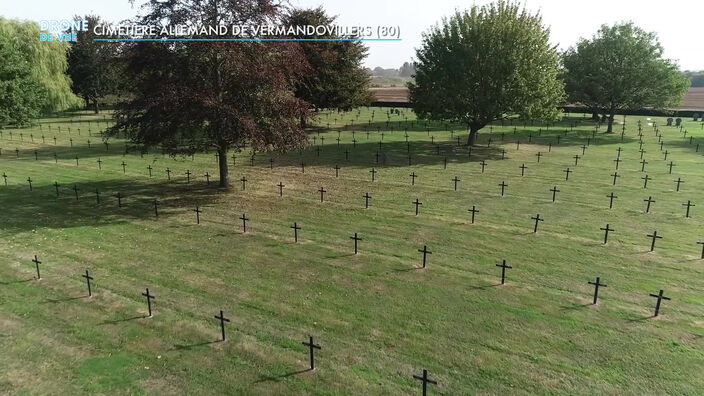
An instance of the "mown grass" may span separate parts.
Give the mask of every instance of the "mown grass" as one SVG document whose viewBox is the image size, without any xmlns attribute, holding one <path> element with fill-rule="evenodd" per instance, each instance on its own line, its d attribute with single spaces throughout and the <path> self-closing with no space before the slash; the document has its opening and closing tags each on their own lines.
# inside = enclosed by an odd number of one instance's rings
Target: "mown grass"
<svg viewBox="0 0 704 396">
<path fill-rule="evenodd" d="M 656 118 L 669 159 L 661 151 L 649 119 L 628 117 L 624 139 L 597 131 L 576 167 L 573 158 L 592 135 L 595 126 L 578 114 L 552 126 L 498 123 L 483 131 L 470 159 L 454 137 L 467 138 L 464 129 L 415 121 L 411 111 L 388 118 L 384 109 L 362 109 L 343 114 L 322 112 L 310 140 L 326 137 L 319 156 L 313 147 L 302 152 L 257 154 L 251 167 L 248 153 L 238 153 L 235 166 L 229 161 L 234 186 L 226 192 L 206 183 L 204 174 L 218 175 L 214 156 L 205 152 L 192 158 L 171 158 L 156 152 L 124 154 L 123 142 L 111 140 L 108 152 L 97 135 L 105 126 L 102 114 L 41 119 L 41 129 L 2 130 L 0 172 L 7 173 L 7 186 L 0 185 L 2 256 L 0 268 L 0 393 L 91 393 L 418 394 L 421 384 L 411 378 L 426 366 L 438 383 L 430 391 L 444 394 L 595 393 L 699 393 L 704 387 L 704 330 L 704 274 L 701 250 L 704 175 L 701 170 L 704 135 L 700 123 L 684 122 L 689 137 Z M 322 345 L 315 372 L 307 371 L 307 334 Z M 222 308 L 230 318 L 227 342 L 219 342 L 219 324 L 213 317 Z M 657 318 L 652 317 L 655 300 L 648 295 L 661 289 L 669 296 Z M 146 318 L 146 303 L 141 294 L 147 286 L 156 297 L 153 318 Z M 592 281 L 598 275 L 605 284 L 598 305 L 592 306 Z M 642 123 L 646 172 L 641 172 L 637 120 Z M 505 286 L 499 285 L 500 269 L 494 266 L 504 258 L 511 266 Z M 94 297 L 86 298 L 85 268 L 94 276 Z M 663 236 L 652 253 L 646 234 L 656 230 Z M 611 185 L 618 147 L 622 149 L 618 183 Z M 419 269 L 423 244 L 432 251 L 426 269 Z M 382 133 L 386 165 L 374 163 Z M 545 219 L 535 235 L 530 217 L 538 213 Z M 41 259 L 42 280 L 35 280 L 34 253 Z M 605 223 L 615 229 L 606 245 L 602 244 Z M 293 221 L 302 226 L 298 244 L 293 244 Z M 354 256 L 352 234 L 360 234 L 360 254 Z M 682 205 L 689 199 L 696 205 L 687 219 Z M 239 218 L 244 212 L 251 219 L 244 234 Z M 423 201 L 420 216 L 414 216 L 413 199 Z M 643 200 L 650 196 L 656 201 L 647 215 Z M 472 204 L 480 210 L 473 225 L 469 223 Z M 194 207 L 202 208 L 201 225 L 196 225 Z M 411 166 L 403 130 L 409 130 Z M 370 209 L 364 209 L 364 193 L 372 195 Z M 607 193 L 619 196 L 610 211 Z M 153 199 L 159 200 L 159 217 L 154 217 Z M 685 182 L 677 193 L 674 181 L 680 176 Z M 500 182 L 508 183 L 505 197 L 500 197 Z M 652 179 L 644 190 L 642 177 L 647 173 Z M 185 171 L 194 172 L 191 184 L 186 183 Z M 452 188 L 455 175 L 460 179 L 458 192 Z M 554 204 L 550 187 L 560 189 Z M 114 194 L 126 196 L 119 208 Z M 285 184 L 283 197 L 279 197 L 278 182 Z M 321 204 L 318 188 L 328 190 Z M 172 171 L 172 182 L 166 181 L 166 167 Z M 413 187 L 409 173 L 420 175 Z M 248 178 L 245 191 L 237 179 Z M 574 171 L 565 182 L 565 167 Z M 520 164 L 529 166 L 521 178 Z M 379 171 L 372 183 L 371 168 Z"/>
</svg>

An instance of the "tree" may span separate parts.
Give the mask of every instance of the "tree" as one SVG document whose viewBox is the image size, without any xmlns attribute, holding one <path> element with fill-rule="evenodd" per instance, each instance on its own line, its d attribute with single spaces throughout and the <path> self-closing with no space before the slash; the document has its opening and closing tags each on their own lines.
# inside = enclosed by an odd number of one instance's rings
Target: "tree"
<svg viewBox="0 0 704 396">
<path fill-rule="evenodd" d="M 66 53 L 68 46 L 65 42 L 52 41 L 41 42 L 38 24 L 30 22 L 22 22 L 0 18 L 0 79 L 0 124 L 9 123 L 24 125 L 43 114 L 63 110 L 79 104 L 79 99 L 71 92 L 71 81 L 66 75 Z"/>
<path fill-rule="evenodd" d="M 482 7 L 473 6 L 470 11 L 457 12 L 423 35 L 422 45 L 417 51 L 415 82 L 409 83 L 410 98 L 419 117 L 463 123 L 469 128 L 468 145 L 474 144 L 478 131 L 492 121 L 516 114 L 529 119 L 554 119 L 559 113 L 557 106 L 564 96 L 563 85 L 559 78 L 559 57 L 554 47 L 549 44 L 549 30 L 543 27 L 540 15 L 532 15 L 515 4 L 501 1 Z"/>
<path fill-rule="evenodd" d="M 415 67 L 413 63 L 408 62 L 404 62 L 402 66 L 399 69 L 399 76 L 402 77 L 412 77 L 415 73 Z"/>
<path fill-rule="evenodd" d="M 340 110 L 349 110 L 355 107 L 370 104 L 372 97 L 370 90 L 370 79 L 362 63 L 368 51 L 361 41 L 333 41 L 342 38 L 348 39 L 352 38 L 327 33 L 322 35 L 300 35 L 291 37 L 299 39 L 324 39 L 332 41 L 305 41 L 299 42 L 306 59 L 312 68 L 312 72 L 299 81 L 295 88 L 296 96 L 308 102 L 316 108 L 334 108 Z M 322 7 L 310 9 L 291 9 L 282 21 L 285 26 L 334 26 L 336 18 L 326 14 Z M 305 125 L 304 117 L 300 122 Z"/>
<path fill-rule="evenodd" d="M 631 23 L 625 23 L 612 26 L 603 25 L 591 40 L 582 39 L 574 46 L 568 49 L 563 56 L 564 73 L 567 92 L 571 101 L 583 104 L 597 112 L 607 115 L 608 124 L 607 133 L 613 132 L 613 124 L 616 111 L 651 107 L 660 109 L 679 105 L 689 86 L 689 80 L 680 74 L 676 63 L 663 57 L 663 50 L 654 33 L 647 32 Z"/>
<path fill-rule="evenodd" d="M 93 33 L 93 26 L 104 24 L 97 15 L 89 15 L 84 18 L 75 17 L 75 21 L 84 20 L 88 22 L 88 30 L 75 32 L 77 36 L 77 41 L 72 43 L 68 55 L 68 73 L 72 80 L 74 92 L 85 100 L 86 104 L 91 106 L 96 114 L 99 112 L 99 100 L 109 94 L 116 93 L 121 81 L 121 61 L 119 57 L 118 44 L 110 42 L 94 41 L 97 36 Z"/>
<path fill-rule="evenodd" d="M 288 42 L 178 42 L 166 43 L 156 42 L 137 42 L 127 48 L 128 72 L 134 76 L 134 98 L 121 106 L 116 113 L 116 125 L 108 131 L 111 136 L 123 132 L 134 142 L 148 146 L 159 145 L 174 155 L 216 149 L 219 160 L 220 187 L 228 187 L 228 149 L 240 149 L 247 140 L 257 150 L 297 148 L 305 145 L 307 135 L 298 124 L 299 117 L 307 115 L 308 104 L 294 96 L 293 87 L 309 69 L 298 45 Z M 188 1 L 150 2 L 141 23 L 160 27 L 164 25 L 191 24 L 195 26 L 242 25 L 260 25 L 270 23 L 282 13 L 278 6 L 267 0 L 192 0 Z M 217 37 L 202 35 L 198 38 L 213 38 Z"/>
</svg>

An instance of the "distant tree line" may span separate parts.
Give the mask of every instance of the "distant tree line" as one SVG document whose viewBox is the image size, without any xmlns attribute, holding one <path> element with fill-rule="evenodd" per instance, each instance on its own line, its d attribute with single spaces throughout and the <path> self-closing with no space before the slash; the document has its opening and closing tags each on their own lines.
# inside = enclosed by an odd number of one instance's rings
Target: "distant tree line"
<svg viewBox="0 0 704 396">
<path fill-rule="evenodd" d="M 685 77 L 689 78 L 691 82 L 691 87 L 704 87 L 704 70 L 695 71 L 691 71 L 687 70 L 682 73 Z"/>
<path fill-rule="evenodd" d="M 366 69 L 369 74 L 376 77 L 385 77 L 389 78 L 398 77 L 413 77 L 415 74 L 415 62 L 404 62 L 398 69 L 392 68 L 388 68 L 386 69 L 378 66 L 373 69 Z"/>
</svg>

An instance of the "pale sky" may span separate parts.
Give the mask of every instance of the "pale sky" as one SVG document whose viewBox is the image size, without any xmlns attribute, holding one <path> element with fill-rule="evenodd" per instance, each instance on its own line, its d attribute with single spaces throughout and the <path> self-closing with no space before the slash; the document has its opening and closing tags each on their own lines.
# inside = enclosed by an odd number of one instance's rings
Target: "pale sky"
<svg viewBox="0 0 704 396">
<path fill-rule="evenodd" d="M 704 70 L 704 48 L 701 27 L 704 23 L 704 0 L 671 0 L 667 1 L 637 0 L 598 0 L 584 1 L 562 0 L 525 0 L 524 3 L 529 10 L 541 12 L 545 24 L 551 28 L 551 41 L 562 49 L 572 45 L 579 37 L 590 37 L 603 23 L 610 24 L 621 21 L 632 21 L 646 30 L 656 32 L 665 50 L 666 57 L 677 60 L 682 70 Z M 331 14 L 339 16 L 338 21 L 340 25 L 367 26 L 389 25 L 400 27 L 402 42 L 366 42 L 370 49 L 366 66 L 396 67 L 415 56 L 414 48 L 420 45 L 422 32 L 455 10 L 469 8 L 473 4 L 484 4 L 489 2 L 484 0 L 474 2 L 453 0 L 289 0 L 293 6 L 309 7 L 321 5 Z M 132 17 L 138 11 L 126 0 L 30 0 L 26 1 L 2 0 L 0 4 L 0 16 L 32 20 L 69 19 L 75 14 L 95 13 L 110 21 L 117 21 Z"/>
</svg>

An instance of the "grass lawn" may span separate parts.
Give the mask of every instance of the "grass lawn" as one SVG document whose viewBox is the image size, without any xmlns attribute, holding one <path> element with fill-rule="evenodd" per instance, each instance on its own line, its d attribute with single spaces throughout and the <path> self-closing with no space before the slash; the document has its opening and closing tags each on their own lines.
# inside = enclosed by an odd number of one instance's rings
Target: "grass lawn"
<svg viewBox="0 0 704 396">
<path fill-rule="evenodd" d="M 427 128 L 408 110 L 387 122 L 386 108 L 319 115 L 320 129 L 311 131 L 311 147 L 301 153 L 258 153 L 253 167 L 245 151 L 229 162 L 233 188 L 226 192 L 217 188 L 217 161 L 213 153 L 175 159 L 157 152 L 124 154 L 124 142 L 112 139 L 107 149 L 97 134 L 106 127 L 103 114 L 42 119 L 38 127 L 2 130 L 0 172 L 7 174 L 7 185 L 0 184 L 0 254 L 0 394 L 124 394 L 420 394 L 421 384 L 412 377 L 426 367 L 439 384 L 428 386 L 432 394 L 470 394 L 701 393 L 704 380 L 704 263 L 698 241 L 704 237 L 704 131 L 700 122 L 685 121 L 686 136 L 660 118 L 628 117 L 623 142 L 620 123 L 609 136 L 600 129 L 582 152 L 596 126 L 579 114 L 553 126 L 498 123 L 483 130 L 471 156 L 454 139 L 466 140 L 466 130 L 456 126 L 454 134 L 438 123 Z M 316 354 L 316 371 L 308 371 L 308 334 L 323 347 Z M 219 309 L 229 317 L 226 342 L 220 342 Z M 642 122 L 645 171 L 641 171 L 637 120 Z M 669 298 L 654 318 L 655 294 L 662 289 Z M 146 287 L 154 296 L 154 316 L 146 319 Z M 597 305 L 591 305 L 596 276 L 604 283 Z M 386 165 L 374 163 L 382 132 Z M 93 298 L 86 298 L 85 269 L 93 275 Z M 503 258 L 510 267 L 505 285 L 499 285 Z M 425 269 L 420 268 L 424 244 L 432 251 Z M 41 260 L 41 280 L 35 279 L 34 254 Z M 611 185 L 619 146 L 621 151 L 616 185 Z M 661 150 L 651 122 L 657 121 L 664 145 Z M 652 253 L 647 234 L 662 235 Z M 351 238 L 356 231 L 362 239 L 356 256 Z M 293 244 L 293 222 L 301 226 L 298 244 Z M 608 223 L 613 230 L 604 246 L 602 228 Z M 532 215 L 545 219 L 534 234 Z M 646 215 L 644 199 L 650 196 L 656 201 Z M 410 167 L 404 133 L 407 127 L 410 145 Z M 684 202 L 696 204 L 686 219 Z M 423 202 L 417 217 L 411 201 Z M 159 200 L 159 217 L 154 216 L 153 200 Z M 619 196 L 610 210 L 608 194 Z M 370 208 L 365 210 L 365 192 L 371 195 Z M 243 234 L 241 215 L 250 219 Z M 479 210 L 472 225 L 470 207 Z M 553 203 L 550 188 L 560 189 Z M 328 190 L 321 204 L 319 187 Z M 202 209 L 197 225 L 195 207 Z M 411 186 L 411 171 L 419 176 Z M 501 181 L 508 185 L 502 198 Z M 676 192 L 677 177 L 684 181 Z"/>
</svg>

